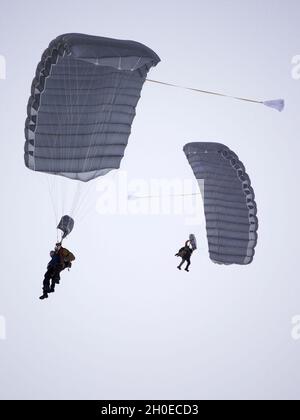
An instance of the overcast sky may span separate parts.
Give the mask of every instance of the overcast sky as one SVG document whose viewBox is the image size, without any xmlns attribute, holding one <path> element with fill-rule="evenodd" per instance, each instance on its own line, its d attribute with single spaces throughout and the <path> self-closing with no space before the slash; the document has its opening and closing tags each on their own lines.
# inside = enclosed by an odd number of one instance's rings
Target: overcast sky
<svg viewBox="0 0 300 420">
<path fill-rule="evenodd" d="M 292 318 L 300 312 L 299 259 L 299 107 L 300 81 L 292 77 L 292 58 L 300 53 L 299 0 L 187 0 L 183 2 L 122 0 L 53 0 L 49 2 L 12 0 L 1 4 L 0 19 L 0 69 L 1 173 L 1 216 L 0 367 L 0 399 L 159 399 L 298 398 L 300 386 L 299 362 L 300 342 L 292 339 Z M 281 114 L 261 106 L 201 95 L 150 84 L 144 86 L 128 147 L 122 163 L 122 173 L 129 181 L 161 179 L 195 181 L 181 147 L 189 141 L 220 141 L 232 148 L 245 164 L 255 190 L 260 227 L 256 256 L 252 265 L 224 267 L 212 264 L 208 256 L 204 224 L 192 224 L 186 214 L 102 215 L 96 210 L 100 192 L 93 183 L 88 199 L 91 210 L 82 221 L 76 220 L 76 229 L 65 244 L 78 256 L 71 273 L 65 272 L 57 293 L 44 303 L 38 299 L 49 252 L 56 238 L 55 221 L 47 190 L 41 176 L 26 169 L 23 162 L 24 124 L 31 83 L 42 53 L 53 38 L 68 31 L 142 42 L 154 50 L 161 58 L 161 63 L 151 71 L 151 78 L 235 95 L 263 99 L 286 98 L 286 110 Z M 190 274 L 177 271 L 175 253 L 192 231 L 197 235 L 200 248 L 194 256 Z M 109 179 L 118 182 L 118 174 L 110 174 Z"/>
</svg>

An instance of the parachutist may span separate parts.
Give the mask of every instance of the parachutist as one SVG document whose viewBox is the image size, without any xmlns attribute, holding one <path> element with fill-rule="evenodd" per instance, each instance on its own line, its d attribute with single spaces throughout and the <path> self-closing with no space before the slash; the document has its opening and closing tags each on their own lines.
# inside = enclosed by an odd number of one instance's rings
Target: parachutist
<svg viewBox="0 0 300 420">
<path fill-rule="evenodd" d="M 175 256 L 177 257 L 181 257 L 182 259 L 182 261 L 177 268 L 180 270 L 181 270 L 182 265 L 186 262 L 187 264 L 185 270 L 185 271 L 189 272 L 189 268 L 191 264 L 191 257 L 193 253 L 194 250 L 191 244 L 191 242 L 189 239 L 187 242 L 186 240 L 185 246 L 181 248 Z"/>
<path fill-rule="evenodd" d="M 61 243 L 56 243 L 55 250 L 50 252 L 51 260 L 48 264 L 46 273 L 45 274 L 43 284 L 43 295 L 39 297 L 42 300 L 47 299 L 49 294 L 55 292 L 55 286 L 60 283 L 60 273 L 67 268 L 72 268 L 72 263 L 75 259 L 75 257 L 70 251 L 65 248 L 63 248 Z"/>
</svg>

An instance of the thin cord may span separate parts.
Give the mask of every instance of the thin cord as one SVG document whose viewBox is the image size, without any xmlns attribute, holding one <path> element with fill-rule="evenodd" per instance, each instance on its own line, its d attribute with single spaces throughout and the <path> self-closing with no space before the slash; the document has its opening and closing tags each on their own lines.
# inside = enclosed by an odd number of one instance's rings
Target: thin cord
<svg viewBox="0 0 300 420">
<path fill-rule="evenodd" d="M 176 194 L 158 195 L 138 196 L 133 196 L 132 199 L 139 199 L 154 198 L 171 197 L 179 197 L 196 196 L 201 195 L 200 191 L 199 193 L 181 194 Z"/>
<path fill-rule="evenodd" d="M 223 94 L 217 92 L 202 90 L 194 88 L 177 85 L 159 81 L 148 79 L 145 80 L 152 83 L 154 83 L 172 87 L 183 89 L 200 93 L 212 95 L 216 96 L 229 98 L 242 101 L 260 104 L 264 104 L 264 102 L 262 101 L 239 97 Z"/>
</svg>

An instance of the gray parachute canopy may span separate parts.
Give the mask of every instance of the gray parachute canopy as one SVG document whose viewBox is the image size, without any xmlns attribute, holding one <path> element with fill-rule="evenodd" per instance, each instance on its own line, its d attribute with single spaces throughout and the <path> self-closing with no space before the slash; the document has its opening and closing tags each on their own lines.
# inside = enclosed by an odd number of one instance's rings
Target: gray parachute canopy
<svg viewBox="0 0 300 420">
<path fill-rule="evenodd" d="M 70 216 L 66 215 L 62 217 L 60 222 L 57 227 L 57 229 L 61 230 L 63 233 L 62 239 L 65 239 L 72 231 L 74 227 L 74 221 Z"/>
<path fill-rule="evenodd" d="M 79 34 L 64 34 L 53 40 L 43 54 L 34 78 L 27 110 L 28 115 L 25 126 L 25 165 L 32 170 L 63 176 L 82 181 L 88 181 L 120 167 L 131 130 L 136 108 L 148 71 L 160 61 L 159 57 L 150 49 L 142 44 L 132 41 L 125 41 Z"/>
<path fill-rule="evenodd" d="M 210 257 L 214 262 L 221 264 L 238 264 L 245 265 L 251 263 L 255 253 L 254 249 L 257 243 L 258 220 L 256 216 L 257 212 L 254 192 L 244 166 L 240 161 L 237 155 L 226 146 L 218 143 L 190 143 L 184 146 L 184 151 L 188 160 L 199 183 L 204 202 L 204 207 Z M 204 189 L 202 188 L 204 179 Z"/>
</svg>

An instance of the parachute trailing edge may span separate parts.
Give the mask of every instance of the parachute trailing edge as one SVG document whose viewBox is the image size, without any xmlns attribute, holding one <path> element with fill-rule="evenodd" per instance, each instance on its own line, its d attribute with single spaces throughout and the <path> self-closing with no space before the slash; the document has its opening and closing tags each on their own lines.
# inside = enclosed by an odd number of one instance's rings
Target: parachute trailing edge
<svg viewBox="0 0 300 420">
<path fill-rule="evenodd" d="M 27 108 L 27 119 L 25 125 L 25 165 L 31 170 L 67 177 L 85 182 L 119 168 L 127 145 L 135 112 L 148 71 L 160 61 L 159 57 L 149 48 L 137 42 L 119 40 L 80 34 L 64 34 L 53 40 L 43 54 L 35 75 Z"/>
<path fill-rule="evenodd" d="M 228 265 L 232 264 L 249 265 L 253 260 L 258 237 L 257 232 L 258 228 L 257 209 L 254 192 L 244 166 L 236 154 L 223 144 L 217 143 L 195 143 L 184 145 L 184 152 L 200 185 L 204 183 L 204 191 L 202 191 L 206 221 L 206 226 L 210 258 L 216 263 Z"/>
</svg>

